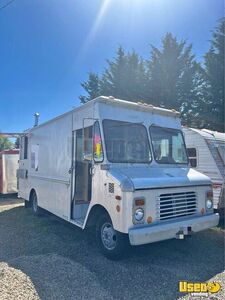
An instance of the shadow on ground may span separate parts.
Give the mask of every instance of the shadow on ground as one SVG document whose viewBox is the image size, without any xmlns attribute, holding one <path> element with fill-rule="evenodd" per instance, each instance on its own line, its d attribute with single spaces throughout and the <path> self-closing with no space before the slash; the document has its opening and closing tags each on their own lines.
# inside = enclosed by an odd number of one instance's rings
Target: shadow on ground
<svg viewBox="0 0 225 300">
<path fill-rule="evenodd" d="M 93 234 L 89 232 L 84 232 L 52 215 L 46 215 L 39 218 L 32 215 L 30 211 L 21 206 L 0 212 L 0 261 L 4 261 L 14 268 L 19 269 L 30 277 L 41 299 L 104 299 L 175 299 L 181 296 L 178 292 L 178 280 L 204 281 L 209 279 L 224 270 L 224 231 L 217 229 L 208 230 L 204 232 L 196 234 L 191 238 L 183 241 L 173 240 L 132 248 L 123 261 L 109 261 L 98 252 Z"/>
</svg>

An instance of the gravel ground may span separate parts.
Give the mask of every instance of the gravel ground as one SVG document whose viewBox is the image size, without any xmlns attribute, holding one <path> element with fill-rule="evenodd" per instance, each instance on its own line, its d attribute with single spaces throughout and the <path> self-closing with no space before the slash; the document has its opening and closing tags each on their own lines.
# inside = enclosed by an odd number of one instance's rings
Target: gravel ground
<svg viewBox="0 0 225 300">
<path fill-rule="evenodd" d="M 222 289 L 218 294 L 212 295 L 210 299 L 225 299 L 224 244 L 224 230 L 217 228 L 209 230 L 196 234 L 191 238 L 183 241 L 173 240 L 132 248 L 125 259 L 121 261 L 109 261 L 99 253 L 96 247 L 94 237 L 90 232 L 84 232 L 70 224 L 52 215 L 46 215 L 39 218 L 32 215 L 29 209 L 25 209 L 21 201 L 14 199 L 0 199 L 0 300 L 29 299 L 57 300 L 88 299 L 130 299 L 150 299 L 154 300 L 163 299 L 200 299 L 182 295 L 178 291 L 178 280 L 197 281 L 201 282 L 215 280 L 220 282 Z"/>
</svg>

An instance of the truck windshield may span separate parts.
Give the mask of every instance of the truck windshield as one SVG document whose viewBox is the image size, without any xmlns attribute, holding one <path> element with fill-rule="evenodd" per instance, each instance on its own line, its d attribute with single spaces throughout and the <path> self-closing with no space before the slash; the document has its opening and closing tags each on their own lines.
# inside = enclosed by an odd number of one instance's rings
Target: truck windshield
<svg viewBox="0 0 225 300">
<path fill-rule="evenodd" d="M 134 123 L 126 122 L 111 120 L 103 120 L 103 124 L 104 134 L 105 140 L 106 150 L 108 161 L 116 163 L 147 163 L 151 161 L 151 156 L 150 149 L 147 132 L 146 128 L 142 124 L 138 123 Z"/>
<path fill-rule="evenodd" d="M 156 126 L 151 126 L 150 129 L 150 133 L 152 141 L 153 148 L 155 160 L 159 163 L 166 164 L 187 164 L 188 162 L 185 145 L 184 141 L 183 136 L 180 130 L 173 129 L 169 128 L 164 128 Z"/>
</svg>

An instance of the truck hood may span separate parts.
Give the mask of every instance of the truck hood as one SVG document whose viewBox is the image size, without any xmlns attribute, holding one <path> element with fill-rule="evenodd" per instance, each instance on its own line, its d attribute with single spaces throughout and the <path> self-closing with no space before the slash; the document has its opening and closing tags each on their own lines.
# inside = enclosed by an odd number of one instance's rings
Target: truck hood
<svg viewBox="0 0 225 300">
<path fill-rule="evenodd" d="M 157 167 L 115 167 L 108 170 L 108 176 L 117 181 L 121 187 L 122 191 L 130 191 L 146 189 L 158 188 L 171 187 L 188 186 L 211 185 L 211 181 L 208 177 L 197 171 L 188 167 L 165 168 Z"/>
</svg>

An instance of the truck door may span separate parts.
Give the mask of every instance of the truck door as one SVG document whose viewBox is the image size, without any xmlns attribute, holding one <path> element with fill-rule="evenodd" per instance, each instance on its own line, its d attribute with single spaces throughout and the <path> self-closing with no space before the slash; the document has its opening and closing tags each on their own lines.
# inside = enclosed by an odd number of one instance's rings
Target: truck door
<svg viewBox="0 0 225 300">
<path fill-rule="evenodd" d="M 91 126 L 89 127 L 84 128 L 84 138 L 85 140 L 83 142 L 83 134 L 82 129 L 80 129 L 76 131 L 75 154 L 75 191 L 74 196 L 75 204 L 79 204 L 90 202 L 91 198 L 92 180 L 91 172 L 92 164 L 92 160 L 84 160 L 83 157 L 83 151 L 88 154 L 89 152 L 91 158 L 92 150 L 92 126 Z"/>
<path fill-rule="evenodd" d="M 20 153 L 19 164 L 18 181 L 18 185 L 19 193 L 20 197 L 27 199 L 27 195 L 29 195 L 28 173 L 29 161 L 28 159 L 30 146 L 29 144 L 29 140 L 28 136 L 25 135 L 21 137 L 20 142 Z"/>
</svg>

